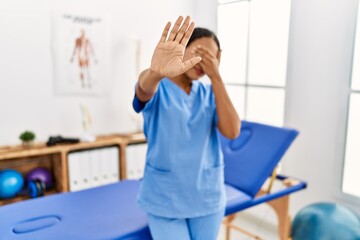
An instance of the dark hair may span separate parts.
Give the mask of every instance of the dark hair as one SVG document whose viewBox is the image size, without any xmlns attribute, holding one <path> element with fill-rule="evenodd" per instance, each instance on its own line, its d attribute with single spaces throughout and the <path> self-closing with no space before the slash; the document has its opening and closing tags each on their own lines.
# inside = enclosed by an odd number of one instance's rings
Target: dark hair
<svg viewBox="0 0 360 240">
<path fill-rule="evenodd" d="M 220 43 L 217 37 L 214 32 L 211 31 L 205 28 L 196 27 L 193 32 L 187 44 L 188 47 L 194 40 L 204 37 L 209 37 L 213 39 L 216 43 L 219 49 L 220 50 L 221 50 L 220 45 Z"/>
</svg>

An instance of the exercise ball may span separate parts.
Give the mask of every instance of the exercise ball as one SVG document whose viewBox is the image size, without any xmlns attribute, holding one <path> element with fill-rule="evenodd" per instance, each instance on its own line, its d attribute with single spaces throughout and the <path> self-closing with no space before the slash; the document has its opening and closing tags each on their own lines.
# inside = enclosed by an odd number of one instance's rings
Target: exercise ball
<svg viewBox="0 0 360 240">
<path fill-rule="evenodd" d="M 30 181 L 39 180 L 43 182 L 46 186 L 47 187 L 51 187 L 53 184 L 53 177 L 50 171 L 47 169 L 43 167 L 39 167 L 31 170 L 26 176 L 26 180 L 29 184 Z"/>
<path fill-rule="evenodd" d="M 24 184 L 24 180 L 21 174 L 17 171 L 9 169 L 0 172 L 0 198 L 10 198 L 16 196 L 16 195 L 22 188 Z"/>
<path fill-rule="evenodd" d="M 320 240 L 324 239 L 329 240 L 360 240 L 360 218 L 356 213 L 341 205 L 332 203 L 316 203 L 305 207 L 297 213 L 292 223 L 292 229 L 291 236 L 293 240 Z"/>
</svg>

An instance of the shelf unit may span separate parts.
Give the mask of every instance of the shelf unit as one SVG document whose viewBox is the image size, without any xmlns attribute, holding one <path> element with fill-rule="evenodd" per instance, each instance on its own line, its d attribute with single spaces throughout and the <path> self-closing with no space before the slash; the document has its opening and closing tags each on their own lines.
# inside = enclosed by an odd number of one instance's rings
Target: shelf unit
<svg viewBox="0 0 360 240">
<path fill-rule="evenodd" d="M 128 145 L 147 143 L 144 134 L 137 132 L 139 133 L 115 134 L 98 136 L 94 142 L 82 142 L 75 144 L 64 144 L 47 147 L 45 143 L 39 143 L 29 147 L 25 147 L 21 145 L 0 147 L 0 171 L 6 169 L 14 169 L 20 172 L 24 177 L 32 168 L 43 167 L 49 170 L 53 175 L 55 183 L 54 187 L 46 191 L 46 195 L 69 191 L 69 182 L 68 153 L 76 151 L 88 150 L 105 147 L 114 146 L 119 147 L 119 169 L 119 180 L 127 178 L 126 173 L 126 149 Z M 18 196 L 10 199 L 0 199 L 0 206 L 11 203 L 24 200 L 30 198 L 27 196 Z"/>
</svg>

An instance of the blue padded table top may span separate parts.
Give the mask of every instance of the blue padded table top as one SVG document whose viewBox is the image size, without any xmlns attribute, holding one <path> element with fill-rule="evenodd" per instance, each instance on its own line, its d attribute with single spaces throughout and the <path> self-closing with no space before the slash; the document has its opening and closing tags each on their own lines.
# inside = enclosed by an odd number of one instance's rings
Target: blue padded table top
<svg viewBox="0 0 360 240">
<path fill-rule="evenodd" d="M 263 184 L 270 175 L 298 134 L 298 130 L 282 127 L 278 127 L 252 122 L 242 121 L 241 134 L 235 139 L 229 139 L 223 136 L 219 132 L 225 165 L 225 182 L 248 194 L 249 196 L 254 198 Z"/>
<path fill-rule="evenodd" d="M 147 224 L 147 218 L 145 213 L 137 207 L 136 198 L 140 185 L 139 181 L 126 180 L 113 184 L 99 187 L 77 192 L 58 194 L 12 204 L 0 207 L 0 240 L 103 240 L 144 240 L 151 239 L 149 230 Z M 304 188 L 303 184 L 278 192 L 254 199 L 247 194 L 236 188 L 230 185 L 226 184 L 226 193 L 227 197 L 226 212 L 225 216 L 258 204 L 262 202 L 286 195 Z"/>
<path fill-rule="evenodd" d="M 240 210 L 248 208 L 251 205 L 252 199 L 250 196 L 243 192 L 230 185 L 226 184 L 225 185 L 227 201 L 225 214 L 226 216 L 236 212 Z"/>
<path fill-rule="evenodd" d="M 253 198 L 246 193 L 229 184 L 225 184 L 226 189 L 227 201 L 225 215 L 226 216 L 230 215 L 250 207 L 276 199 L 284 196 L 292 194 L 296 192 L 304 189 L 307 187 L 307 183 L 303 181 L 299 181 L 298 183 L 294 185 L 289 187 L 285 187 L 274 192 L 270 192 L 270 193 L 259 196 Z M 288 177 L 281 175 L 276 176 L 279 180 L 283 180 Z"/>
<path fill-rule="evenodd" d="M 129 181 L 131 180 L 77 192 L 57 194 L 36 199 L 29 200 L 0 207 L 0 240 L 90 240 L 125 239 L 130 240 L 140 239 L 142 240 L 151 239 L 147 225 L 147 220 L 146 213 L 139 209 L 136 203 L 136 198 L 140 183 L 139 181 Z"/>
</svg>

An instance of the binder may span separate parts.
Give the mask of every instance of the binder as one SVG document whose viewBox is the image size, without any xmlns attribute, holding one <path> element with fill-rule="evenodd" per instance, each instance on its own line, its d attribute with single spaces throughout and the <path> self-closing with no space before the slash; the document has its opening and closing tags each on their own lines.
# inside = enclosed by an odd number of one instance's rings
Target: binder
<svg viewBox="0 0 360 240">
<path fill-rule="evenodd" d="M 98 150 L 98 162 L 97 160 L 98 166 L 98 167 L 99 185 L 105 185 L 109 183 L 109 178 L 107 170 L 110 167 L 107 167 L 106 156 L 107 149 L 106 148 L 102 148 Z"/>
<path fill-rule="evenodd" d="M 80 170 L 82 178 L 81 180 L 82 184 L 81 190 L 82 189 L 87 189 L 92 187 L 93 186 L 92 175 L 92 170 L 90 164 L 89 151 L 81 151 L 79 155 L 80 157 L 80 166 L 81 164 Z"/>
<path fill-rule="evenodd" d="M 111 166 L 109 158 L 110 157 L 109 150 L 108 148 L 103 148 L 101 153 L 101 157 L 102 173 L 102 178 L 104 186 L 106 184 L 112 183 L 111 182 L 111 178 L 110 174 L 111 170 Z"/>
<path fill-rule="evenodd" d="M 69 175 L 70 187 L 70 191 L 77 191 L 90 188 L 108 184 L 118 182 L 120 178 L 120 171 L 119 165 L 120 161 L 119 148 L 114 146 L 96 149 L 92 149 L 76 152 L 72 152 L 68 154 Z"/>
<path fill-rule="evenodd" d="M 134 162 L 135 156 L 135 149 L 134 145 L 128 145 L 126 149 L 126 173 L 127 179 L 135 179 L 135 166 Z"/>
<path fill-rule="evenodd" d="M 82 186 L 82 178 L 80 169 L 81 167 L 79 152 L 72 152 L 68 154 L 68 163 L 69 169 L 68 167 L 70 191 L 77 191 L 81 190 Z"/>
<path fill-rule="evenodd" d="M 101 158 L 100 153 L 101 155 L 101 149 L 94 149 L 90 151 L 89 152 L 89 158 L 90 166 L 91 172 L 90 170 L 92 182 L 92 187 L 96 187 L 102 185 L 101 172 L 102 166 L 101 162 Z"/>
<path fill-rule="evenodd" d="M 145 142 L 144 144 L 140 144 L 128 145 L 126 149 L 126 156 L 127 174 L 127 178 L 130 179 L 139 179 L 143 177 L 143 174 L 145 166 L 146 159 L 147 145 Z"/>
<path fill-rule="evenodd" d="M 137 172 L 136 176 L 138 180 L 139 179 L 143 177 L 144 173 L 145 166 L 146 162 L 146 158 L 147 150 L 148 146 L 147 143 L 142 143 L 144 144 L 138 144 L 139 148 L 136 160 L 137 168 Z"/>
<path fill-rule="evenodd" d="M 108 151 L 109 151 L 109 158 L 110 164 L 109 164 L 111 167 L 109 173 L 110 171 L 110 177 L 111 181 L 109 182 L 113 183 L 118 182 L 120 178 L 119 169 L 120 169 L 119 166 L 120 159 L 119 150 L 117 147 L 110 147 Z"/>
</svg>

